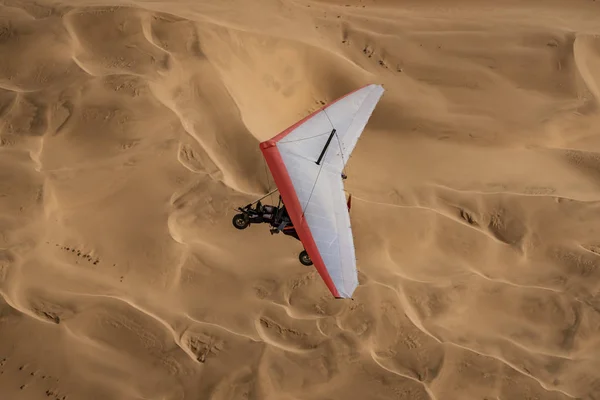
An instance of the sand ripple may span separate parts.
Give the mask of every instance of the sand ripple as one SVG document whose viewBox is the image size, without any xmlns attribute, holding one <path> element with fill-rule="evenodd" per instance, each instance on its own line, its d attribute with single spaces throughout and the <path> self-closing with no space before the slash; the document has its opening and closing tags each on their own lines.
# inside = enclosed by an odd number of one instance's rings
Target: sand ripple
<svg viewBox="0 0 600 400">
<path fill-rule="evenodd" d="M 0 4 L 0 390 L 8 398 L 215 399 L 594 399 L 600 397 L 599 327 L 600 323 L 600 232 L 597 228 L 600 174 L 599 104 L 600 96 L 600 10 L 594 2 L 503 2 L 492 6 L 466 0 L 442 7 L 435 2 L 346 1 L 140 3 L 126 7 L 113 2 L 24 3 L 10 0 Z M 240 233 L 230 226 L 234 207 L 249 202 L 272 185 L 257 144 L 323 104 L 366 82 L 381 82 L 388 88 L 349 164 L 347 187 L 354 195 L 352 212 L 361 282 L 352 301 L 333 300 L 314 269 L 297 264 L 300 244 L 255 225 Z"/>
</svg>

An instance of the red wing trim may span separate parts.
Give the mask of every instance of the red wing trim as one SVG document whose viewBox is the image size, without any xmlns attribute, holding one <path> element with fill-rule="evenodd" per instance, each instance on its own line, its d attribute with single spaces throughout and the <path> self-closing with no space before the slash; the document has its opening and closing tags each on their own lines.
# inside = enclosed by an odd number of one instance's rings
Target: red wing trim
<svg viewBox="0 0 600 400">
<path fill-rule="evenodd" d="M 288 213 L 299 237 L 319 274 L 329 289 L 333 296 L 340 297 L 339 293 L 329 274 L 305 219 L 302 216 L 302 209 L 291 180 L 279 151 L 276 146 L 261 146 L 261 149 L 272 174 Z"/>
</svg>

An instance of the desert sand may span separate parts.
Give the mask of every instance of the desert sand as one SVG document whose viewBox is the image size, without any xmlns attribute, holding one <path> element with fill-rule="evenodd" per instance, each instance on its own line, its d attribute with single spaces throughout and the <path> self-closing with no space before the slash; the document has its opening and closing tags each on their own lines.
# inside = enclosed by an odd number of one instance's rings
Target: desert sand
<svg viewBox="0 0 600 400">
<path fill-rule="evenodd" d="M 289 0 L 55 1 L 2 0 L 0 8 L 0 399 L 99 399 L 434 400 L 600 399 L 600 1 Z M 386 90 L 349 161 L 345 186 L 354 197 L 351 210 L 360 282 L 352 300 L 334 300 L 316 271 L 297 262 L 301 243 L 257 225 L 240 232 L 230 224 L 236 208 L 254 200 L 274 187 L 258 145 L 323 105 L 367 83 L 383 84 Z"/>
</svg>

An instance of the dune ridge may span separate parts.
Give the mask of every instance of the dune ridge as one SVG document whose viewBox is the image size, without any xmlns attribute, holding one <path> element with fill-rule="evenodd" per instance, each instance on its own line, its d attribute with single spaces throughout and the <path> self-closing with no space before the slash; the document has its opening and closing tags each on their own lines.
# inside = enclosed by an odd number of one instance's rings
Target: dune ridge
<svg viewBox="0 0 600 400">
<path fill-rule="evenodd" d="M 30 399 L 324 399 L 594 399 L 600 397 L 600 364 L 598 360 L 600 233 L 597 227 L 599 191 L 600 55 L 600 5 L 587 1 L 502 1 L 490 4 L 466 0 L 450 5 L 438 1 L 328 0 L 197 2 L 21 2 L 6 0 L 0 3 L 0 391 L 7 397 Z M 352 301 L 333 300 L 314 269 L 297 264 L 298 243 L 255 226 L 240 232 L 230 226 L 233 209 L 274 188 L 257 145 L 310 112 L 365 83 L 383 83 L 387 90 L 349 162 L 346 189 L 353 194 L 352 217 L 361 282 Z"/>
</svg>

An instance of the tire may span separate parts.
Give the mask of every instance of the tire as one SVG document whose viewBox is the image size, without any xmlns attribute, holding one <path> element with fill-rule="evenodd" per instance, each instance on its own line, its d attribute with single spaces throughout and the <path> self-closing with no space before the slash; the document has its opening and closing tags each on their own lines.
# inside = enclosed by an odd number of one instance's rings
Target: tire
<svg viewBox="0 0 600 400">
<path fill-rule="evenodd" d="M 307 250 L 303 250 L 299 255 L 299 260 L 303 265 L 308 266 L 313 265 L 313 263 L 310 257 L 306 251 Z"/>
<path fill-rule="evenodd" d="M 234 227 L 241 230 L 246 228 L 249 226 L 249 222 L 247 217 L 243 214 L 237 214 L 232 218 L 232 223 Z"/>
</svg>

